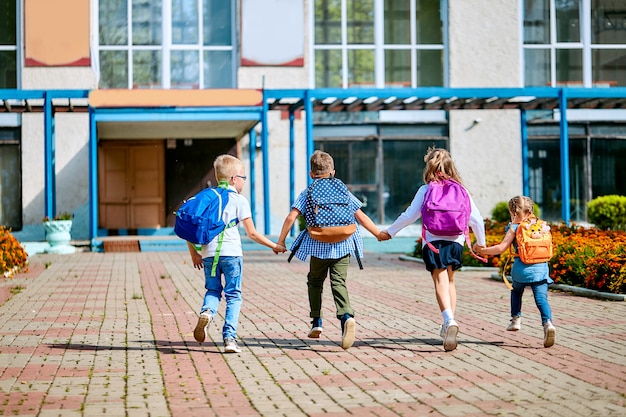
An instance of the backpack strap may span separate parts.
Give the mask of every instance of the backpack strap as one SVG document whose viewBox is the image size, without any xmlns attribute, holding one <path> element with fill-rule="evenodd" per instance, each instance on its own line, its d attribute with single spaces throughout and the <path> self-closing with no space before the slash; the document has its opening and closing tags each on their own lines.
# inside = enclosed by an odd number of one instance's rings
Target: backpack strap
<svg viewBox="0 0 626 417">
<path fill-rule="evenodd" d="M 216 270 L 218 263 L 222 245 L 224 236 L 226 229 L 236 226 L 238 223 L 238 219 L 234 219 L 229 222 L 219 235 L 218 240 L 216 251 L 214 255 L 211 270 L 211 277 L 214 277 L 216 274 Z M 228 188 L 228 182 L 220 181 L 218 187 L 226 189 L 229 192 L 235 192 Z M 226 207 L 222 207 L 222 212 L 219 216 L 223 215 L 223 209 Z"/>
<path fill-rule="evenodd" d="M 466 242 L 471 255 L 475 258 L 487 264 L 487 259 L 476 254 L 472 249 L 471 240 L 469 232 L 469 228 L 467 228 L 464 233 Z M 426 242 L 428 246 L 434 253 L 439 254 L 439 250 L 430 242 L 426 240 L 426 232 L 424 227 L 422 225 L 422 240 Z"/>
</svg>

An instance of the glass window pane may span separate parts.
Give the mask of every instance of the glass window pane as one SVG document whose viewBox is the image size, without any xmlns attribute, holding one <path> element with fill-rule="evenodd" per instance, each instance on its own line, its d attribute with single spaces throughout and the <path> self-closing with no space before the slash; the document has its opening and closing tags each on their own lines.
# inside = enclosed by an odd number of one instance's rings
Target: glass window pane
<svg viewBox="0 0 626 417">
<path fill-rule="evenodd" d="M 626 44 L 626 2 L 618 0 L 592 0 L 591 9 L 592 18 L 591 19 L 591 35 L 593 44 Z"/>
<path fill-rule="evenodd" d="M 0 22 L 3 22 L 0 25 L 0 45 L 16 45 L 16 0 L 0 0 Z"/>
<path fill-rule="evenodd" d="M 550 43 L 550 13 L 549 0 L 537 0 L 533 1 L 524 1 L 524 44 L 545 44 Z"/>
<path fill-rule="evenodd" d="M 411 54 L 410 50 L 387 50 L 385 53 L 385 87 L 411 87 Z"/>
<path fill-rule="evenodd" d="M 366 87 L 368 88 L 375 87 L 375 80 L 374 76 L 375 66 L 374 62 L 375 60 L 374 50 L 348 50 L 348 85 L 351 87 Z"/>
<path fill-rule="evenodd" d="M 443 50 L 417 50 L 417 86 L 443 86 Z"/>
<path fill-rule="evenodd" d="M 407 45 L 411 43 L 410 36 L 410 2 L 407 0 L 385 0 L 384 7 L 384 34 L 385 38 L 384 42 L 387 44 L 403 44 Z"/>
<path fill-rule="evenodd" d="M 624 166 L 626 166 L 626 140 L 612 139 L 592 139 L 592 146 L 593 165 L 592 174 L 592 189 L 593 197 L 615 194 L 620 195 L 626 195 L 626 181 L 623 180 L 624 176 Z"/>
<path fill-rule="evenodd" d="M 556 49 L 556 79 L 557 83 L 582 86 L 582 50 L 578 49 Z"/>
<path fill-rule="evenodd" d="M 204 54 L 204 88 L 234 88 L 235 86 L 233 80 L 233 66 L 232 51 L 206 51 Z"/>
<path fill-rule="evenodd" d="M 132 29 L 133 45 L 160 45 L 162 42 L 162 5 L 161 0 L 133 0 L 132 15 Z"/>
<path fill-rule="evenodd" d="M 374 11 L 373 0 L 346 0 L 347 12 L 347 42 L 350 44 L 374 44 Z"/>
<path fill-rule="evenodd" d="M 172 0 L 172 44 L 197 44 L 199 39 L 199 21 L 198 4 L 197 0 Z"/>
<path fill-rule="evenodd" d="M 423 158 L 429 146 L 447 147 L 445 140 L 384 140 L 383 145 L 384 185 L 383 195 L 385 211 L 384 223 L 392 223 L 411 203 L 419 186 L 423 184 L 422 173 L 425 165 Z"/>
<path fill-rule="evenodd" d="M 342 82 L 342 55 L 340 50 L 315 50 L 316 80 L 316 87 L 321 88 L 325 87 L 332 88 L 339 88 L 343 87 Z"/>
<path fill-rule="evenodd" d="M 614 50 L 602 49 L 602 50 L 592 50 L 592 75 L 594 86 L 601 87 L 626 86 L 626 49 Z"/>
<path fill-rule="evenodd" d="M 341 44 L 341 0 L 315 0 L 315 44 Z"/>
<path fill-rule="evenodd" d="M 172 51 L 170 59 L 171 86 L 172 88 L 185 89 L 199 89 L 199 51 L 186 51 Z"/>
<path fill-rule="evenodd" d="M 232 0 L 203 0 L 203 45 L 209 45 L 232 46 Z"/>
<path fill-rule="evenodd" d="M 0 88 L 17 88 L 17 72 L 16 51 L 0 51 Z"/>
<path fill-rule="evenodd" d="M 550 50 L 544 49 L 524 49 L 525 86 L 550 86 Z"/>
<path fill-rule="evenodd" d="M 158 88 L 162 87 L 161 76 L 161 64 L 162 60 L 160 51 L 134 51 L 133 56 L 133 88 Z"/>
<path fill-rule="evenodd" d="M 443 44 L 443 23 L 441 19 L 440 6 L 440 1 L 424 0 L 417 0 L 416 5 L 416 40 L 417 44 Z"/>
<path fill-rule="evenodd" d="M 0 177 L 0 225 L 12 228 L 14 230 L 20 230 L 22 226 L 22 159 L 20 155 L 20 144 L 3 144 L 0 138 L 0 171 L 2 174 Z M 10 136 L 18 136 L 14 133 L 9 133 Z M 4 132 L 0 132 L 0 136 L 4 136 Z"/>
<path fill-rule="evenodd" d="M 112 0 L 102 1 L 99 2 L 99 41 L 100 45 L 128 45 L 128 25 L 127 0 Z"/>
<path fill-rule="evenodd" d="M 556 1 L 555 5 L 557 42 L 580 42 L 581 38 L 580 31 L 580 19 L 579 0 L 565 0 L 563 1 Z"/>
<path fill-rule="evenodd" d="M 100 88 L 106 89 L 109 88 L 128 88 L 128 55 L 126 51 L 100 51 L 99 57 L 100 61 Z"/>
</svg>

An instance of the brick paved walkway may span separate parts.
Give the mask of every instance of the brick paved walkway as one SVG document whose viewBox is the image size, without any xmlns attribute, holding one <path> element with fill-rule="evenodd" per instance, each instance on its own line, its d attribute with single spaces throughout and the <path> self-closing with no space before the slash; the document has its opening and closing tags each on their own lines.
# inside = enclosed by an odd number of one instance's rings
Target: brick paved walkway
<svg viewBox="0 0 626 417">
<path fill-rule="evenodd" d="M 309 324 L 306 289 L 307 264 L 268 252 L 246 252 L 244 262 L 244 301 L 239 331 L 243 353 L 222 355 L 221 316 L 209 328 L 209 339 L 202 346 L 194 341 L 192 333 L 203 292 L 203 273 L 193 269 L 185 252 L 157 253 L 79 253 L 71 255 L 38 255 L 31 257 L 31 273 L 18 276 L 11 284 L 22 289 L 0 307 L 0 415 L 41 416 L 297 416 L 422 416 L 626 416 L 626 304 L 550 292 L 557 330 L 557 345 L 543 349 L 540 319 L 529 290 L 524 297 L 524 320 L 521 332 L 505 332 L 508 321 L 508 294 L 503 284 L 489 279 L 484 272 L 459 272 L 457 282 L 459 297 L 457 316 L 461 331 L 458 350 L 444 353 L 438 334 L 439 320 L 431 279 L 421 264 L 399 261 L 397 255 L 368 254 L 363 272 L 351 266 L 349 282 L 352 303 L 357 313 L 357 342 L 346 352 L 339 347 L 340 331 L 328 285 L 324 295 L 325 319 L 321 340 L 306 339 Z"/>
</svg>

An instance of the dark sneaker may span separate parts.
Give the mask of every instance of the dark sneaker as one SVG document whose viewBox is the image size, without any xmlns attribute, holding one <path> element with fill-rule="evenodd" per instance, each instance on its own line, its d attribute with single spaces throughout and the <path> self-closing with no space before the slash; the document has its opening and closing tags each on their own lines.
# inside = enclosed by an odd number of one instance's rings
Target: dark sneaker
<svg viewBox="0 0 626 417">
<path fill-rule="evenodd" d="M 207 334 L 207 327 L 211 321 L 211 317 L 208 313 L 204 312 L 199 315 L 197 324 L 194 330 L 194 337 L 197 342 L 201 343 L 205 341 Z"/>
<path fill-rule="evenodd" d="M 554 345 L 555 341 L 555 336 L 556 330 L 550 320 L 547 320 L 545 324 L 544 325 L 544 347 L 550 347 Z"/>
<path fill-rule="evenodd" d="M 312 322 L 312 327 L 309 332 L 308 335 L 309 338 L 319 338 L 323 330 L 322 323 L 322 319 L 320 318 L 314 318 Z"/>
<path fill-rule="evenodd" d="M 459 329 L 458 324 L 452 319 L 443 325 L 443 345 L 445 351 L 451 351 L 456 349 L 457 345 L 457 336 Z"/>
<path fill-rule="evenodd" d="M 342 335 L 341 347 L 344 349 L 349 349 L 353 344 L 355 340 L 355 332 L 356 322 L 354 318 L 348 315 L 346 315 L 341 319 Z"/>
<path fill-rule="evenodd" d="M 236 339 L 232 338 L 226 338 L 224 341 L 224 349 L 225 353 L 241 353 L 241 349 L 238 345 Z"/>
</svg>

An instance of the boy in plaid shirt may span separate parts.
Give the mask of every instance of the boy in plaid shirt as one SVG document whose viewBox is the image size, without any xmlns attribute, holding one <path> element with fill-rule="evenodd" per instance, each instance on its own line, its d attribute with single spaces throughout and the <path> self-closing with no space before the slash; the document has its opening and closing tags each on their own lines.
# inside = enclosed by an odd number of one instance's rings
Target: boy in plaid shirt
<svg viewBox="0 0 626 417">
<path fill-rule="evenodd" d="M 308 338 L 319 338 L 322 331 L 322 296 L 324 282 L 330 271 L 330 278 L 331 288 L 336 308 L 336 317 L 341 320 L 342 336 L 341 347 L 346 350 L 353 345 L 355 338 L 355 315 L 350 303 L 346 282 L 350 256 L 355 255 L 359 259 L 363 257 L 363 243 L 358 226 L 356 230 L 348 239 L 331 244 L 313 239 L 306 230 L 300 233 L 292 245 L 290 250 L 294 251 L 297 258 L 304 261 L 310 256 L 309 272 L 307 276 L 308 293 L 312 326 L 308 334 Z M 310 160 L 310 175 L 312 179 L 327 178 L 335 175 L 333 158 L 327 152 L 315 151 Z M 307 204 L 307 193 L 305 189 L 297 198 L 283 224 L 277 246 L 276 253 L 285 248 L 285 239 L 297 217 L 305 213 Z M 373 222 L 360 208 L 363 204 L 350 192 L 350 207 L 354 214 L 355 219 L 374 236 L 378 236 L 379 231 Z"/>
</svg>

